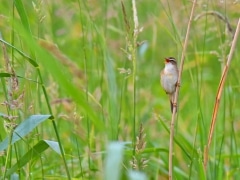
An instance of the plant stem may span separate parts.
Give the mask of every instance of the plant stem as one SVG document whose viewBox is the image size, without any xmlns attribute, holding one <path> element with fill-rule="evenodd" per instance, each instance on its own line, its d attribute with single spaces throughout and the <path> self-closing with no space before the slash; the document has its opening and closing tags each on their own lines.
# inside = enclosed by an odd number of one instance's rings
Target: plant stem
<svg viewBox="0 0 240 180">
<path fill-rule="evenodd" d="M 173 150 L 174 132 L 174 127 L 176 116 L 176 106 L 174 106 L 173 109 L 172 117 L 170 127 L 170 134 L 169 151 L 169 180 L 172 180 L 173 172 Z M 192 8 L 188 24 L 186 35 L 183 48 L 181 59 L 181 63 L 179 69 L 179 76 L 177 84 L 180 85 L 181 81 L 181 77 L 183 68 L 185 55 L 187 47 L 188 40 L 190 32 L 191 23 L 193 19 L 193 16 L 196 3 L 197 0 L 194 0 L 192 7 Z M 174 104 L 177 104 L 177 102 L 179 91 L 179 86 L 177 86 L 175 95 L 174 100 Z"/>
<path fill-rule="evenodd" d="M 135 148 L 135 141 L 136 135 L 135 129 L 136 131 L 136 70 L 137 72 L 136 63 L 136 50 L 137 46 L 138 28 L 138 22 L 137 11 L 136 4 L 135 0 L 132 0 L 132 7 L 133 15 L 134 25 L 133 34 L 132 47 L 131 54 L 133 66 L 133 112 L 133 142 Z M 133 152 L 133 156 L 135 153 L 135 149 L 134 147 Z"/>
<path fill-rule="evenodd" d="M 60 137 L 59 135 L 57 126 L 55 121 L 53 117 L 53 114 L 49 100 L 46 89 L 43 83 L 43 81 L 40 70 L 37 66 L 37 72 L 39 77 L 40 83 L 41 84 L 44 95 L 47 105 L 49 112 L 52 117 L 52 122 L 53 126 L 57 139 L 57 140 L 59 144 L 60 150 L 63 160 L 67 175 L 68 179 L 70 180 L 71 178 L 67 164 L 65 156 L 64 150 L 62 146 Z"/>
<path fill-rule="evenodd" d="M 232 58 L 236 45 L 238 37 L 240 30 L 240 18 L 239 18 L 236 31 L 233 39 L 232 44 L 229 55 L 228 54 L 228 59 L 223 71 L 222 76 L 220 80 L 217 92 L 216 99 L 214 106 L 212 117 L 211 124 L 209 132 L 208 141 L 207 145 L 205 149 L 204 156 L 204 166 L 206 172 L 206 169 L 208 161 L 208 156 L 209 150 L 211 143 L 214 130 L 216 122 L 217 115 L 219 108 L 221 97 L 223 89 L 227 75 Z"/>
</svg>

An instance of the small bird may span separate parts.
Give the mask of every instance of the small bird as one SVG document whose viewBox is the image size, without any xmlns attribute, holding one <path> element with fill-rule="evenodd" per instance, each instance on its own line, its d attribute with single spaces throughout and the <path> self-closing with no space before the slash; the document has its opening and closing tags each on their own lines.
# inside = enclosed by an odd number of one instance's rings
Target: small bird
<svg viewBox="0 0 240 180">
<path fill-rule="evenodd" d="M 178 70 L 177 63 L 176 59 L 172 57 L 167 57 L 169 58 L 165 58 L 165 66 L 163 70 L 162 70 L 160 74 L 160 78 L 161 84 L 167 95 L 168 93 L 170 101 L 171 108 L 171 112 L 173 112 L 174 94 L 175 96 L 176 87 L 178 79 Z"/>
</svg>

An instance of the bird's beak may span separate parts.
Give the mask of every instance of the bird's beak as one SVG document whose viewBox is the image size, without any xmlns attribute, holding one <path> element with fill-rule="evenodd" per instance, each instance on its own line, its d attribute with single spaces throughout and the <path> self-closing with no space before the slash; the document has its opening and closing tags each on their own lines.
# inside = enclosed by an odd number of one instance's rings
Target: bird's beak
<svg viewBox="0 0 240 180">
<path fill-rule="evenodd" d="M 168 59 L 166 57 L 165 60 L 164 64 L 165 62 L 165 64 L 168 63 Z"/>
</svg>

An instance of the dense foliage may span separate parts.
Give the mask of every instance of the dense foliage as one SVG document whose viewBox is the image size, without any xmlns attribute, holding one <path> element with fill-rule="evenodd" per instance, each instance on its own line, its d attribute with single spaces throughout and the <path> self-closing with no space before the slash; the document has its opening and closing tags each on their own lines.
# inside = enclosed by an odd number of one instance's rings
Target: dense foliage
<svg viewBox="0 0 240 180">
<path fill-rule="evenodd" d="M 8 1 L 0 0 L 0 27 L 1 39 L 0 62 L 0 76 L 1 80 L 0 93 L 0 128 L 5 129 L 0 132 L 1 169 L 0 176 L 5 178 L 34 179 L 59 179 L 63 178 L 90 179 L 168 179 L 168 163 L 169 133 L 171 116 L 169 100 L 159 82 L 159 74 L 164 65 L 164 58 L 171 56 L 180 59 L 190 13 L 193 1 L 161 0 L 136 1 L 138 25 L 137 30 L 132 8 L 132 1 L 89 0 L 60 0 L 56 1 L 38 0 L 28 1 L 18 0 Z M 203 157 L 208 135 L 219 82 L 229 52 L 239 15 L 240 1 L 201 1 L 197 2 L 185 59 L 180 90 L 174 144 L 174 179 L 234 179 L 238 176 L 240 163 L 239 153 L 240 104 L 239 55 L 240 43 L 236 48 L 224 88 L 212 143 L 209 153 L 209 163 L 205 174 L 203 166 Z"/>
</svg>

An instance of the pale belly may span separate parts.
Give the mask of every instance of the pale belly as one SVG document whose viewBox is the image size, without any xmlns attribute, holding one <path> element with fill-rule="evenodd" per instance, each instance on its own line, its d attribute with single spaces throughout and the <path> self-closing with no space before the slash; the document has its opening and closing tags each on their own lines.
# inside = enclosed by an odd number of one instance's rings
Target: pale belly
<svg viewBox="0 0 240 180">
<path fill-rule="evenodd" d="M 177 77 L 172 75 L 173 74 L 169 74 L 165 75 L 161 75 L 161 84 L 164 89 L 166 92 L 166 93 L 170 94 L 174 93 L 176 89 Z"/>
</svg>

